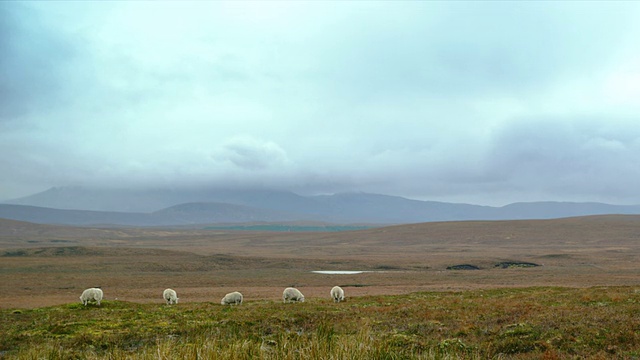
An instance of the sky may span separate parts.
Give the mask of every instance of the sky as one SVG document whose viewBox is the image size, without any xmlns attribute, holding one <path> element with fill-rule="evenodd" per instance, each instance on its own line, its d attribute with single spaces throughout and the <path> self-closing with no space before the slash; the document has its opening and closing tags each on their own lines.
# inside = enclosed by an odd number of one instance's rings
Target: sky
<svg viewBox="0 0 640 360">
<path fill-rule="evenodd" d="M 255 187 L 281 189 L 307 195 L 358 191 L 403 196 L 408 198 L 498 206 L 521 201 L 595 201 L 616 204 L 640 204 L 640 29 L 640 2 L 590 1 L 469 1 L 440 2 L 436 1 L 132 2 L 25 2 L 0 2 L 0 200 L 12 199 L 61 186 L 133 188 Z"/>
</svg>

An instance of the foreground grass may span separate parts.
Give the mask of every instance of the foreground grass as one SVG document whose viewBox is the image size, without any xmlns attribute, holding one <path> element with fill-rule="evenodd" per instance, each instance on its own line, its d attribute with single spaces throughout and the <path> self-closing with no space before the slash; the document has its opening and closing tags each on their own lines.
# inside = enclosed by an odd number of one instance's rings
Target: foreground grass
<svg viewBox="0 0 640 360">
<path fill-rule="evenodd" d="M 380 359 L 508 359 L 640 358 L 640 291 L 629 287 L 604 287 L 580 289 L 545 288 L 506 289 L 460 292 L 434 292 L 395 296 L 378 296 L 351 298 L 348 302 L 335 304 L 327 299 L 308 299 L 306 303 L 288 304 L 266 301 L 248 301 L 237 307 L 226 307 L 213 303 L 188 303 L 169 306 L 162 304 L 140 304 L 106 300 L 101 307 L 73 304 L 29 310 L 0 309 L 0 358 L 39 359 Z"/>
</svg>

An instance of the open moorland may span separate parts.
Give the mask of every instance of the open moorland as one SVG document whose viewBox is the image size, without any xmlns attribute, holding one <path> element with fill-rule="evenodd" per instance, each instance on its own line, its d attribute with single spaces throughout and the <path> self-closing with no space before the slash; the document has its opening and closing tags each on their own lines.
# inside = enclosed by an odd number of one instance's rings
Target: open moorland
<svg viewBox="0 0 640 360">
<path fill-rule="evenodd" d="M 546 220 L 423 223 L 344 232 L 252 232 L 212 230 L 128 229 L 59 227 L 4 220 L 0 221 L 0 308 L 28 308 L 76 302 L 84 287 L 102 287 L 107 300 L 122 300 L 138 302 L 160 302 L 163 289 L 170 287 L 177 290 L 182 302 L 216 301 L 229 291 L 241 291 L 247 299 L 279 299 L 284 286 L 295 286 L 305 290 L 306 297 L 325 297 L 333 285 L 345 285 L 350 296 L 398 294 L 429 290 L 457 290 L 504 287 L 547 286 L 585 287 L 596 286 L 634 286 L 640 284 L 640 216 L 612 215 Z M 350 275 L 325 275 L 311 272 L 318 270 L 349 270 L 366 272 Z M 472 265 L 479 270 L 447 270 L 455 265 Z M 541 266 L 520 268 L 516 263 L 531 263 Z M 513 262 L 516 266 L 495 266 L 504 262 Z"/>
<path fill-rule="evenodd" d="M 33 358 L 477 358 L 632 358 L 640 356 L 640 324 L 637 316 L 640 300 L 640 216 L 613 215 L 546 220 L 424 223 L 345 232 L 255 232 L 224 230 L 126 229 L 61 227 L 0 220 L 0 314 L 3 327 L 0 355 Z M 102 287 L 106 299 L 101 306 L 81 306 L 78 297 L 86 287 Z M 281 304 L 282 288 L 296 285 L 308 298 L 304 304 Z M 218 304 L 224 293 L 238 290 L 245 295 L 245 305 L 229 309 Z M 167 286 L 176 289 L 181 302 L 176 306 L 165 306 L 160 294 Z M 334 304 L 328 299 L 331 286 L 340 285 L 346 290 L 347 303 Z M 315 270 L 349 270 L 363 273 L 342 275 L 318 274 Z"/>
</svg>

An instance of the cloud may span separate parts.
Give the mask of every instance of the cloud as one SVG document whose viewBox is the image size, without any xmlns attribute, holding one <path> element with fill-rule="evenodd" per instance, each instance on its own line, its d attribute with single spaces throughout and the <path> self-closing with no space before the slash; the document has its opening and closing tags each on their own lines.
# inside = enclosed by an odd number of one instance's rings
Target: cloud
<svg viewBox="0 0 640 360">
<path fill-rule="evenodd" d="M 0 65 L 0 122 L 13 121 L 27 114 L 46 111 L 64 99 L 63 91 L 67 66 L 74 57 L 74 47 L 62 37 L 51 31 L 40 16 L 21 3 L 0 2 L 0 9 Z"/>
<path fill-rule="evenodd" d="M 625 106 L 631 106 L 636 113 L 640 107 L 640 53 L 637 58 L 632 57 L 630 61 L 618 65 L 615 70 L 607 74 L 606 78 L 603 80 L 602 93 L 604 100 L 618 107 Z"/>
<path fill-rule="evenodd" d="M 546 193 L 548 197 L 578 198 L 591 195 L 596 197 L 607 194 L 621 203 L 628 203 L 629 190 L 640 177 L 640 161 L 635 155 L 640 149 L 640 131 L 632 126 L 638 119 L 599 118 L 591 116 L 572 118 L 527 119 L 506 125 L 496 132 L 491 149 L 488 153 L 488 169 L 499 177 L 510 189 L 524 194 L 528 192 L 535 194 Z M 634 195 L 634 201 L 638 201 Z"/>
<path fill-rule="evenodd" d="M 542 4 L 531 2 L 268 2 L 195 2 L 182 3 L 112 2 L 0 2 L 0 140 L 0 198 L 16 197 L 53 186 L 105 184 L 137 185 L 152 184 L 258 184 L 313 193 L 358 190 L 421 198 L 494 204 L 525 199 L 592 199 L 640 202 L 631 184 L 640 180 L 637 164 L 637 84 L 640 26 L 640 5 L 630 2 L 569 2 Z"/>
<path fill-rule="evenodd" d="M 235 137 L 222 144 L 213 154 L 213 159 L 219 162 L 228 162 L 232 164 L 237 168 L 254 172 L 255 171 L 271 170 L 275 168 L 281 168 L 289 163 L 286 153 L 280 146 L 273 142 L 260 140 L 250 137 Z"/>
</svg>

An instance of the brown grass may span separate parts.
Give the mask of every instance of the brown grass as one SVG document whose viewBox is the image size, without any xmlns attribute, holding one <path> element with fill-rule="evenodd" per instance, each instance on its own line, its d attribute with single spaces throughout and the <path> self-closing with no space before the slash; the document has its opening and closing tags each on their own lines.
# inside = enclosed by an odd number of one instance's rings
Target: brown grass
<svg viewBox="0 0 640 360">
<path fill-rule="evenodd" d="M 329 289 L 336 284 L 344 285 L 348 296 L 399 294 L 418 291 L 537 286 L 560 286 L 575 287 L 636 285 L 640 276 L 640 216 L 617 216 L 613 215 L 537 221 L 454 222 L 416 224 L 340 233 L 290 233 L 152 229 L 108 229 L 61 227 L 0 220 L 0 308 L 28 308 L 76 302 L 84 287 L 101 286 L 108 300 L 118 299 L 144 303 L 161 302 L 162 289 L 169 287 L 177 289 L 181 302 L 218 301 L 227 291 L 240 290 L 249 299 L 279 299 L 283 288 L 292 284 L 302 289 L 307 297 L 328 297 Z M 494 269 L 494 264 L 502 261 L 523 261 L 543 265 L 535 268 Z M 374 270 L 377 271 L 354 275 L 320 275 L 310 270 Z M 446 270 L 447 265 L 470 264 L 479 266 L 481 271 Z"/>
</svg>

